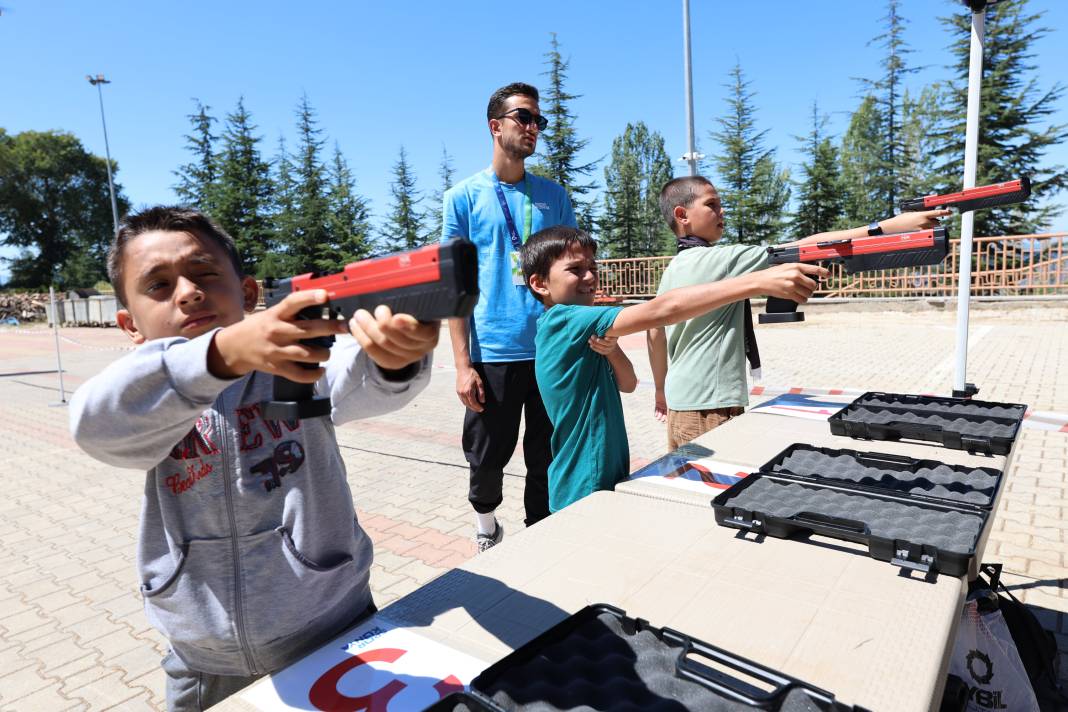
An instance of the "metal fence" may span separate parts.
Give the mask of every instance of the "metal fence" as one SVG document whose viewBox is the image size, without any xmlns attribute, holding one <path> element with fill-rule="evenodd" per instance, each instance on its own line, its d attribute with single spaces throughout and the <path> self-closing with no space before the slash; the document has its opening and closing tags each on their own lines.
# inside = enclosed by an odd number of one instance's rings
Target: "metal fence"
<svg viewBox="0 0 1068 712">
<path fill-rule="evenodd" d="M 1068 295 L 1068 232 L 976 238 L 973 242 L 971 294 L 975 296 L 1031 296 Z M 847 275 L 842 264 L 830 265 L 831 276 L 822 282 L 815 295 L 823 297 L 896 297 L 951 296 L 957 293 L 959 254 L 959 239 L 950 240 L 950 253 L 940 265 Z M 672 257 L 658 257 L 598 260 L 601 300 L 653 297 L 664 270 Z"/>
</svg>

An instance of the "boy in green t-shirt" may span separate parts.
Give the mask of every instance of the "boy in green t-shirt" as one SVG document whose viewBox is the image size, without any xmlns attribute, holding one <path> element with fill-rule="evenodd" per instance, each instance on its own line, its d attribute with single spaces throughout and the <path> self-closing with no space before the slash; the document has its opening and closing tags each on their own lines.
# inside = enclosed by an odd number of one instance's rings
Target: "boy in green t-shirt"
<svg viewBox="0 0 1068 712">
<path fill-rule="evenodd" d="M 749 400 L 745 369 L 744 323 L 747 301 L 737 300 L 670 326 L 648 330 L 647 341 L 655 388 L 654 415 L 660 420 L 667 420 L 669 450 L 674 450 L 742 412 Z M 717 190 L 707 178 L 696 176 L 673 179 L 663 187 L 660 197 L 660 211 L 677 238 L 679 252 L 662 275 L 658 295 L 682 287 L 758 273 L 768 267 L 767 247 L 735 244 L 713 247 L 725 229 L 722 207 Z M 924 212 L 906 213 L 859 228 L 816 234 L 789 245 L 922 230 L 938 225 L 938 218 L 949 214 L 950 210 L 933 210 Z"/>
<path fill-rule="evenodd" d="M 629 449 L 619 391 L 632 392 L 638 383 L 632 366 L 615 341 L 617 337 L 685 320 L 730 303 L 766 293 L 804 303 L 827 271 L 821 267 L 801 264 L 781 265 L 736 278 L 669 291 L 646 303 L 626 308 L 592 306 L 597 286 L 596 242 L 582 230 L 559 225 L 539 231 L 526 242 L 520 253 L 527 287 L 546 307 L 537 324 L 535 374 L 545 407 L 554 427 L 551 443 L 553 458 L 549 471 L 549 509 L 554 512 L 595 491 L 611 489 L 629 472 Z"/>
</svg>

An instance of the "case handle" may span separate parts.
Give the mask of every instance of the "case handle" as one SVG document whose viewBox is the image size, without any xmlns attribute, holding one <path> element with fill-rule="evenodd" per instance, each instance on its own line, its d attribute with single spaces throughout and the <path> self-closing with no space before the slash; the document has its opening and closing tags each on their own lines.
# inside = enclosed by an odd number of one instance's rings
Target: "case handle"
<svg viewBox="0 0 1068 712">
<path fill-rule="evenodd" d="M 912 423 L 904 421 L 893 421 L 885 424 L 900 431 L 902 435 L 914 436 L 922 438 L 922 435 L 933 432 L 942 432 L 943 426 L 934 424 L 928 425 Z"/>
<path fill-rule="evenodd" d="M 796 682 L 741 658 L 726 655 L 714 647 L 695 641 L 687 636 L 678 633 L 678 637 L 684 641 L 684 646 L 676 662 L 676 675 L 713 690 L 728 699 L 764 710 L 779 710 L 786 695 L 796 686 Z M 739 673 L 757 682 L 764 683 L 773 689 L 765 690 L 721 669 L 692 660 L 689 656 L 702 657 Z M 672 634 L 676 631 L 664 629 L 664 634 Z"/>
<path fill-rule="evenodd" d="M 873 452 L 858 453 L 857 460 L 863 464 L 874 463 L 888 463 L 908 465 L 913 465 L 917 460 L 908 456 Z"/>
<path fill-rule="evenodd" d="M 862 522 L 820 513 L 803 511 L 796 514 L 791 519 L 800 522 L 814 524 L 854 533 L 863 534 L 867 533 L 867 526 Z"/>
</svg>

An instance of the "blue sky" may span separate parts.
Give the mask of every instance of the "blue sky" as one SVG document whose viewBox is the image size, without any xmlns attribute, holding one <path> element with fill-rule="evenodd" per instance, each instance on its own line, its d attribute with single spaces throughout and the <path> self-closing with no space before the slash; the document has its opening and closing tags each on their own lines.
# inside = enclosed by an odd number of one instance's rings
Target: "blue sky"
<svg viewBox="0 0 1068 712">
<path fill-rule="evenodd" d="M 306 92 L 330 141 L 339 144 L 377 218 L 388 210 L 390 170 L 403 143 L 426 196 L 435 188 L 442 146 L 450 152 L 459 178 L 489 163 L 490 147 L 484 119 L 486 101 L 494 88 L 517 79 L 544 86 L 543 61 L 554 31 L 571 63 L 568 89 L 582 96 L 573 103 L 580 136 L 591 139 L 585 157 L 591 161 L 609 154 L 612 140 L 631 122 L 641 120 L 664 135 L 673 158 L 685 152 L 680 2 L 674 0 L 595 2 L 544 0 L 532 2 L 177 2 L 0 0 L 5 9 L 0 18 L 0 123 L 8 131 L 60 129 L 75 133 L 89 149 L 103 156 L 104 147 L 96 94 L 84 76 L 101 72 L 114 82 L 103 88 L 111 150 L 120 167 L 117 178 L 135 205 L 175 201 L 173 170 L 187 159 L 183 138 L 196 96 L 221 117 L 243 96 L 271 156 L 282 134 L 293 147 L 295 105 Z M 794 136 L 808 132 L 812 101 L 831 116 L 831 133 L 840 134 L 857 103 L 861 85 L 853 78 L 878 76 L 881 49 L 866 44 L 880 32 L 887 5 L 881 0 L 759 1 L 691 0 L 695 113 L 699 141 L 706 154 L 715 148 L 707 135 L 723 111 L 727 71 L 739 60 L 756 93 L 758 127 L 768 129 L 767 144 L 778 148 L 780 162 L 793 166 L 800 160 Z M 913 89 L 947 77 L 949 35 L 936 16 L 965 11 L 959 0 L 901 0 L 912 64 L 929 68 L 907 80 Z M 1049 88 L 1068 69 L 1068 1 L 1032 0 L 1029 7 L 1046 12 L 1044 23 L 1055 31 L 1035 45 L 1040 88 Z M 1059 146 L 1049 160 L 1068 164 L 1068 146 Z M 1056 122 L 1068 122 L 1068 102 L 1062 101 Z"/>
</svg>

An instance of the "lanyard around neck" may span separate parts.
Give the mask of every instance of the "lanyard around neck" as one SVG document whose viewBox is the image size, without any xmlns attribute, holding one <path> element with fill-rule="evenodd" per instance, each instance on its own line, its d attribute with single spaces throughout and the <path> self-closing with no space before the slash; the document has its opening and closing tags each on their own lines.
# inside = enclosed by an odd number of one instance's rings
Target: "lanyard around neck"
<svg viewBox="0 0 1068 712">
<path fill-rule="evenodd" d="M 521 193 L 524 197 L 524 235 L 520 235 L 517 229 L 498 177 L 494 171 L 493 179 L 495 191 L 503 212 L 512 244 L 515 250 L 519 251 L 525 241 L 529 238 L 532 228 L 532 202 L 528 193 L 527 178 L 525 171 L 523 179 Z"/>
</svg>

